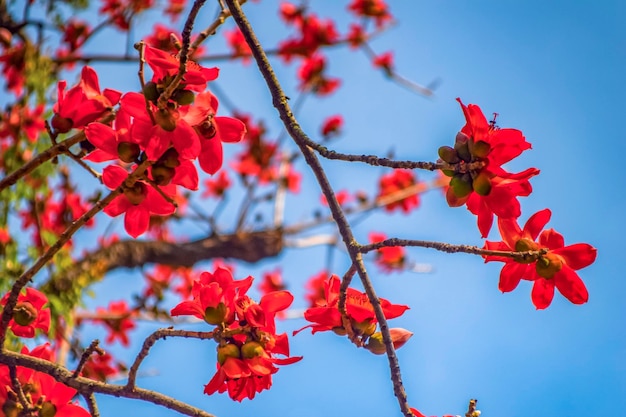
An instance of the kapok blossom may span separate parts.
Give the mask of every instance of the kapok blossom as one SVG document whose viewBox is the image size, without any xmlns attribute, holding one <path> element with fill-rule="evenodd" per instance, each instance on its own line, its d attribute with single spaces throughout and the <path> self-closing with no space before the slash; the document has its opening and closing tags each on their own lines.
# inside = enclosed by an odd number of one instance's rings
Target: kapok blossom
<svg viewBox="0 0 626 417">
<path fill-rule="evenodd" d="M 240 142 L 244 137 L 246 133 L 246 125 L 240 120 L 232 117 L 216 116 L 219 104 L 217 98 L 207 91 L 197 95 L 194 106 L 200 109 L 201 113 L 207 115 L 200 121 L 193 124 L 194 128 L 200 137 L 201 150 L 198 157 L 198 161 L 202 170 L 210 174 L 215 174 L 221 167 L 223 163 L 223 149 L 222 142 L 231 143 Z"/>
<path fill-rule="evenodd" d="M 55 380 L 51 375 L 28 368 L 16 366 L 16 377 L 26 397 L 35 409 L 30 415 L 61 417 L 89 417 L 90 413 L 75 403 L 70 402 L 78 391 Z M 9 367 L 5 365 L 0 365 L 0 415 L 9 417 L 22 415 L 23 407 L 19 399 L 10 375 Z M 31 352 L 26 346 L 22 348 L 21 353 L 36 358 L 51 362 L 53 361 L 53 355 L 48 343 L 34 348 Z"/>
<path fill-rule="evenodd" d="M 272 375 L 278 371 L 277 365 L 286 365 L 299 361 L 302 357 L 290 357 L 287 334 L 276 334 L 275 317 L 289 307 L 293 301 L 293 297 L 288 291 L 274 291 L 264 294 L 258 304 L 246 294 L 252 283 L 253 277 L 248 277 L 243 280 L 234 280 L 229 270 L 222 268 L 217 268 L 214 273 L 204 272 L 194 284 L 192 291 L 193 300 L 180 302 L 171 312 L 172 316 L 185 315 L 192 315 L 201 319 L 211 325 L 217 325 L 220 331 L 215 333 L 215 339 L 218 343 L 217 354 L 217 372 L 205 387 L 204 392 L 208 395 L 227 392 L 233 400 L 240 401 L 246 398 L 252 399 L 259 392 L 271 387 Z M 287 358 L 276 358 L 275 355 L 281 355 Z"/>
<path fill-rule="evenodd" d="M 523 259 L 516 259 L 500 256 L 484 256 L 485 262 L 494 261 L 500 261 L 505 263 L 500 275 L 499 288 L 502 292 L 509 292 L 516 288 L 522 278 L 533 282 L 533 288 L 531 294 L 532 301 L 537 309 L 544 309 L 550 305 L 554 296 L 555 288 L 570 301 L 575 304 L 582 304 L 588 301 L 588 292 L 583 282 L 575 271 L 587 267 L 595 261 L 597 253 L 596 249 L 589 244 L 581 243 L 565 246 L 563 236 L 553 229 L 542 230 L 550 219 L 551 213 L 549 209 L 544 209 L 531 216 L 521 230 L 515 219 L 498 219 L 498 225 L 503 241 L 499 242 L 486 242 L 484 249 L 504 251 L 541 251 L 545 252 L 535 258 Z"/>
<path fill-rule="evenodd" d="M 386 246 L 377 250 L 376 257 L 376 264 L 383 270 L 387 272 L 401 270 L 405 267 L 406 259 L 405 248 L 401 246 Z M 386 235 L 382 233 L 373 232 L 369 234 L 369 239 L 370 243 L 375 243 L 383 241 L 387 239 Z"/>
<path fill-rule="evenodd" d="M 134 322 L 131 317 L 133 315 L 133 311 L 129 309 L 128 305 L 124 300 L 110 302 L 106 309 L 99 307 L 96 309 L 96 313 L 106 318 L 95 320 L 101 322 L 108 328 L 109 332 L 105 340 L 106 343 L 110 344 L 117 340 L 119 340 L 122 345 L 127 347 L 130 343 L 128 332 L 136 327 Z"/>
<path fill-rule="evenodd" d="M 48 302 L 47 297 L 41 292 L 31 287 L 27 287 L 24 292 L 20 292 L 15 306 L 13 312 L 13 316 L 9 323 L 9 327 L 16 336 L 20 337 L 31 338 L 35 337 L 37 328 L 47 334 L 50 326 L 50 308 L 44 307 Z M 0 302 L 0 305 L 5 306 L 9 297 L 9 293 L 6 293 Z"/>
<path fill-rule="evenodd" d="M 521 132 L 515 129 L 499 129 L 493 121 L 489 123 L 478 106 L 471 104 L 466 106 L 458 99 L 466 119 L 466 124 L 457 135 L 454 147 L 445 146 L 439 147 L 439 155 L 443 161 L 453 166 L 455 170 L 444 170 L 443 173 L 451 177 L 446 194 L 447 203 L 452 207 L 457 207 L 467 203 L 467 208 L 478 217 L 478 226 L 482 236 L 486 238 L 492 225 L 494 214 L 502 218 L 516 218 L 520 216 L 521 210 L 517 197 L 530 195 L 532 188 L 528 180 L 540 172 L 535 167 L 513 174 L 503 169 L 502 165 L 510 161 L 531 147 Z"/>
<path fill-rule="evenodd" d="M 324 139 L 328 140 L 333 137 L 337 136 L 341 134 L 341 129 L 343 125 L 343 119 L 341 115 L 335 115 L 327 118 L 324 121 L 321 128 L 321 133 Z"/>
<path fill-rule="evenodd" d="M 325 300 L 321 305 L 307 309 L 304 314 L 304 318 L 312 323 L 295 332 L 294 334 L 311 327 L 312 333 L 331 330 L 340 335 L 344 335 L 347 331 L 343 324 L 341 314 L 338 307 L 340 288 L 340 280 L 338 276 L 332 274 L 329 279 L 324 282 Z M 375 333 L 377 321 L 373 307 L 366 294 L 352 288 L 348 288 L 346 294 L 346 313 L 355 334 L 366 338 Z M 403 305 L 392 304 L 387 299 L 379 298 L 385 318 L 390 319 L 401 316 L 410 307 Z"/>
<path fill-rule="evenodd" d="M 147 231 L 150 223 L 150 215 L 153 214 L 161 216 L 165 216 L 173 214 L 176 208 L 162 196 L 150 185 L 142 181 L 136 181 L 132 187 L 126 187 L 122 194 L 118 195 L 113 201 L 104 208 L 104 212 L 110 216 L 115 217 L 123 213 L 125 214 L 124 223 L 125 229 L 129 235 L 135 238 Z M 116 165 L 111 165 L 106 167 L 103 171 L 102 179 L 105 186 L 112 190 L 116 189 L 124 184 L 128 176 L 128 172 L 121 167 Z M 161 189 L 166 193 L 174 194 L 174 185 L 162 186 Z"/>
<path fill-rule="evenodd" d="M 57 103 L 53 106 L 54 115 L 51 122 L 52 127 L 58 132 L 63 133 L 68 133 L 72 128 L 79 129 L 96 120 L 118 103 L 122 93 L 116 90 L 105 89 L 102 93 L 99 86 L 97 73 L 90 67 L 86 66 L 82 68 L 81 79 L 78 84 L 66 91 L 67 82 L 63 80 L 58 82 L 58 92 Z"/>
<path fill-rule="evenodd" d="M 407 190 L 407 195 L 396 199 L 389 203 L 385 204 L 385 210 L 389 212 L 399 208 L 406 214 L 415 208 L 419 207 L 420 202 L 418 194 L 426 188 L 421 184 L 419 184 L 414 174 L 411 170 L 395 169 L 392 173 L 386 174 L 381 177 L 379 183 L 379 189 L 377 201 L 383 201 L 387 198 L 391 198 L 394 196 L 399 196 L 403 190 Z"/>
</svg>

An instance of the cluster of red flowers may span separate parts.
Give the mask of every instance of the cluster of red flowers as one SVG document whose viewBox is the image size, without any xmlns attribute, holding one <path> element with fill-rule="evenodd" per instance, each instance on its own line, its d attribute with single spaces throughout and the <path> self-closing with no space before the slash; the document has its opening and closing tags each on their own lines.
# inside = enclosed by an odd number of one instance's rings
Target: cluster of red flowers
<svg viewBox="0 0 626 417">
<path fill-rule="evenodd" d="M 277 365 L 286 365 L 299 361 L 302 357 L 290 357 L 287 334 L 276 334 L 275 316 L 290 306 L 294 297 L 285 290 L 267 292 L 258 303 L 245 294 L 254 282 L 251 276 L 241 280 L 234 280 L 230 271 L 224 268 L 217 268 L 214 273 L 204 272 L 194 284 L 192 291 L 193 300 L 183 301 L 171 310 L 171 316 L 190 315 L 196 317 L 215 327 L 214 338 L 218 344 L 217 351 L 217 372 L 205 387 L 204 392 L 208 395 L 218 392 L 222 393 L 227 391 L 232 400 L 241 401 L 246 398 L 252 399 L 258 393 L 271 387 L 273 374 L 278 371 Z M 277 359 L 276 355 L 281 355 L 286 357 Z"/>
<path fill-rule="evenodd" d="M 123 188 L 123 193 L 116 197 L 104 210 L 108 215 L 115 216 L 125 213 L 125 230 L 135 238 L 148 230 L 151 215 L 166 216 L 174 213 L 178 186 L 193 190 L 198 190 L 198 174 L 193 161 L 197 159 L 201 168 L 207 173 L 214 174 L 221 168 L 223 159 L 222 142 L 239 142 L 247 131 L 243 122 L 234 118 L 217 116 L 218 100 L 206 89 L 207 83 L 218 77 L 218 68 L 203 68 L 191 61 L 187 63 L 187 71 L 182 81 L 167 99 L 161 101 L 161 97 L 177 74 L 180 64 L 177 57 L 156 48 L 145 46 L 145 59 L 153 71 L 152 80 L 146 84 L 142 94 L 130 92 L 124 95 L 113 90 L 106 89 L 101 93 L 95 71 L 88 67 L 83 68 L 80 83 L 66 91 L 66 81 L 59 82 L 59 95 L 51 125 L 57 133 L 65 133 L 73 129 L 84 129 L 86 137 L 95 149 L 84 157 L 94 163 L 115 160 L 119 163 L 104 168 L 102 180 L 109 189 Z M 129 181 L 128 164 L 133 169 L 146 160 L 150 162 L 150 167 L 138 180 Z M 112 125 L 100 123 L 97 119 L 109 113 L 119 101 L 120 105 Z"/>
<path fill-rule="evenodd" d="M 340 280 L 336 275 L 332 275 L 327 279 L 323 279 L 324 293 L 323 299 L 315 300 L 316 305 L 307 309 L 304 314 L 304 318 L 312 323 L 294 332 L 294 335 L 307 328 L 311 328 L 312 333 L 323 331 L 332 331 L 341 336 L 348 335 L 354 343 L 367 349 L 376 354 L 381 354 L 385 352 L 385 347 L 382 340 L 382 333 L 376 330 L 378 321 L 372 305 L 367 295 L 353 288 L 348 288 L 346 292 L 345 321 L 339 308 Z M 380 304 L 386 319 L 392 319 L 400 316 L 410 307 L 403 305 L 392 304 L 386 299 L 380 298 Z M 390 331 L 394 347 L 397 349 L 404 345 L 413 334 L 403 328 L 392 328 Z"/>
<path fill-rule="evenodd" d="M 451 177 L 446 196 L 449 206 L 456 207 L 467 203 L 467 208 L 478 217 L 478 227 L 483 237 L 487 237 L 492 225 L 494 214 L 501 218 L 518 218 L 521 213 L 518 197 L 530 195 L 532 188 L 528 180 L 540 172 L 535 167 L 513 174 L 503 169 L 502 165 L 517 157 L 524 151 L 531 148 L 520 130 L 512 129 L 500 129 L 492 122 L 488 122 L 480 108 L 472 104 L 466 106 L 459 100 L 466 119 L 466 124 L 457 135 L 454 147 L 444 146 L 439 148 L 440 158 L 454 169 L 443 170 L 444 174 Z"/>
<path fill-rule="evenodd" d="M 47 297 L 39 291 L 28 286 L 23 292 L 19 294 L 16 305 L 13 311 L 13 315 L 9 323 L 9 328 L 17 337 L 31 338 L 35 337 L 37 328 L 40 330 L 47 335 L 50 325 L 50 310 L 46 305 L 48 301 Z M 4 307 L 8 301 L 9 292 L 0 301 L 0 305 Z"/>
<path fill-rule="evenodd" d="M 588 294 L 583 282 L 574 271 L 586 267 L 595 261 L 596 251 L 591 245 L 581 243 L 565 247 L 563 236 L 551 229 L 541 232 L 552 215 L 547 209 L 534 214 L 521 230 L 516 219 L 522 215 L 518 197 L 530 195 L 532 188 L 528 180 L 540 172 L 535 168 L 530 168 L 518 173 L 510 173 L 501 166 L 532 147 L 518 129 L 499 129 L 494 121 L 488 122 L 480 108 L 472 104 L 466 106 L 459 100 L 467 122 L 457 135 L 454 147 L 442 146 L 439 150 L 440 159 L 449 165 L 450 169 L 443 169 L 444 174 L 451 177 L 446 195 L 449 206 L 460 206 L 464 204 L 478 219 L 478 227 L 483 237 L 487 237 L 491 228 L 495 214 L 498 218 L 498 224 L 502 242 L 486 242 L 485 249 L 503 251 L 538 252 L 530 257 L 516 258 L 494 255 L 485 256 L 485 261 L 501 261 L 506 263 L 501 272 L 499 288 L 504 292 L 513 291 L 522 278 L 534 282 L 531 298 L 536 308 L 543 309 L 549 306 L 553 298 L 555 286 L 571 303 L 582 304 L 588 300 Z"/>
</svg>

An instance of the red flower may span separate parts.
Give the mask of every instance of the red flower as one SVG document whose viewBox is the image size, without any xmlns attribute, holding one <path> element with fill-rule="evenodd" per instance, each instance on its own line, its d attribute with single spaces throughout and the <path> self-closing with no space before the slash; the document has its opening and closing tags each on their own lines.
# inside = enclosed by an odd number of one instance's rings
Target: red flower
<svg viewBox="0 0 626 417">
<path fill-rule="evenodd" d="M 124 95 L 121 100 L 121 107 L 116 118 L 125 120 L 132 117 L 132 126 L 127 126 L 132 136 L 125 140 L 140 144 L 141 149 L 145 151 L 147 158 L 152 161 L 158 160 L 172 145 L 177 152 L 180 158 L 189 160 L 197 158 L 201 149 L 200 138 L 191 125 L 201 121 L 208 113 L 202 113 L 199 109 L 194 107 L 194 111 L 189 110 L 191 106 L 172 107 L 164 111 L 158 110 L 154 104 L 150 103 L 151 108 L 158 124 L 153 125 L 146 109 L 145 97 L 141 94 L 132 92 Z"/>
<path fill-rule="evenodd" d="M 321 129 L 321 133 L 324 139 L 329 139 L 333 137 L 337 136 L 341 134 L 341 129 L 343 125 L 343 120 L 342 116 L 338 115 L 328 117 L 324 121 Z"/>
<path fill-rule="evenodd" d="M 220 198 L 224 195 L 226 191 L 230 186 L 231 182 L 226 171 L 220 171 L 215 179 L 208 179 L 204 181 L 204 183 L 206 190 L 202 193 L 202 197 L 205 198 L 212 196 Z"/>
<path fill-rule="evenodd" d="M 347 36 L 347 40 L 349 44 L 352 49 L 357 48 L 363 44 L 368 38 L 367 34 L 361 25 L 352 23 L 350 26 L 350 31 Z"/>
<path fill-rule="evenodd" d="M 96 320 L 105 324 L 109 331 L 105 341 L 110 344 L 114 342 L 117 338 L 123 346 L 129 346 L 130 342 L 128 334 L 128 331 L 135 328 L 135 324 L 131 318 L 133 311 L 129 309 L 125 301 L 123 300 L 116 302 L 110 302 L 107 309 L 101 308 L 97 308 L 96 313 L 106 318 Z"/>
<path fill-rule="evenodd" d="M 387 52 L 380 55 L 378 55 L 374 58 L 373 63 L 374 67 L 382 69 L 388 74 L 391 74 L 393 67 L 393 52 Z"/>
<path fill-rule="evenodd" d="M 340 278 L 333 274 L 324 284 L 325 290 L 325 304 L 307 309 L 304 314 L 305 319 L 313 323 L 293 333 L 294 334 L 310 327 L 313 333 L 324 331 L 332 330 L 340 334 L 344 334 L 345 330 L 342 323 L 341 314 L 338 308 L 340 284 Z M 374 313 L 373 307 L 366 294 L 359 291 L 353 288 L 347 288 L 346 310 L 347 314 L 355 330 L 359 331 L 368 336 L 372 335 L 375 331 L 377 320 Z M 408 306 L 391 304 L 388 300 L 380 298 L 380 303 L 386 318 L 391 319 L 401 316 L 409 307 Z"/>
<path fill-rule="evenodd" d="M 43 115 L 44 109 L 44 105 L 39 105 L 34 109 L 30 109 L 27 104 L 14 104 L 4 114 L 0 115 L 0 139 L 11 136 L 17 142 L 22 135 L 26 135 L 29 140 L 34 143 L 41 132 L 45 131 L 45 127 Z"/>
<path fill-rule="evenodd" d="M 61 417 L 90 417 L 89 413 L 78 405 L 70 402 L 77 392 L 76 390 L 58 382 L 50 375 L 17 365 L 16 370 L 17 379 L 32 405 L 39 407 L 39 411 L 34 415 Z M 3 416 L 21 416 L 22 406 L 17 399 L 17 395 L 11 379 L 8 366 L 0 364 L 0 405 Z M 23 347 L 21 353 L 29 356 L 47 361 L 52 361 L 52 353 L 49 347 L 49 343 L 41 346 L 35 347 L 30 353 L 27 347 Z"/>
<path fill-rule="evenodd" d="M 239 28 L 236 28 L 231 31 L 225 31 L 224 34 L 226 38 L 228 44 L 233 51 L 232 57 L 234 58 L 240 57 L 243 58 L 243 63 L 248 64 L 250 60 L 252 53 L 244 37 Z"/>
<path fill-rule="evenodd" d="M 335 44 L 339 37 L 332 20 L 321 20 L 313 14 L 304 15 L 304 9 L 295 7 L 289 4 L 281 5 L 281 15 L 288 24 L 293 24 L 300 32 L 297 37 L 291 38 L 283 42 L 279 46 L 279 55 L 289 62 L 295 54 L 306 58 L 311 56 L 322 46 Z"/>
<path fill-rule="evenodd" d="M 306 298 L 308 302 L 309 307 L 314 307 L 321 306 L 326 304 L 325 287 L 328 275 L 328 273 L 324 270 L 318 274 L 312 277 L 306 282 L 305 287 L 307 291 Z"/>
<path fill-rule="evenodd" d="M 392 17 L 388 10 L 388 7 L 384 0 L 354 0 L 347 8 L 359 17 L 374 18 L 376 23 L 376 27 L 380 28 L 387 22 L 392 20 Z"/>
<path fill-rule="evenodd" d="M 221 167 L 223 163 L 223 155 L 222 142 L 232 143 L 241 141 L 244 137 L 246 133 L 246 126 L 241 120 L 234 118 L 216 116 L 219 104 L 217 98 L 207 91 L 197 95 L 195 102 L 195 106 L 208 115 L 202 121 L 193 125 L 200 136 L 201 140 L 201 149 L 198 159 L 201 169 L 210 174 L 216 173 Z"/>
<path fill-rule="evenodd" d="M 236 298 L 244 295 L 252 284 L 253 278 L 250 276 L 242 280 L 234 280 L 231 272 L 224 268 L 218 267 L 214 273 L 207 272 L 203 272 L 200 276 L 198 280 L 194 282 L 192 290 L 193 300 L 181 302 L 171 310 L 171 316 L 187 315 L 191 315 L 205 321 L 210 324 L 215 325 L 222 323 L 231 324 L 234 322 L 236 309 L 235 304 Z"/>
<path fill-rule="evenodd" d="M 326 65 L 326 59 L 321 55 L 317 54 L 308 57 L 304 60 L 298 71 L 298 77 L 300 80 L 300 90 L 305 91 L 311 90 L 310 91 L 321 96 L 331 94 L 339 87 L 340 81 L 339 79 L 326 77 L 324 73 Z"/>
<path fill-rule="evenodd" d="M 68 133 L 72 128 L 79 129 L 96 120 L 119 101 L 121 94 L 118 90 L 105 89 L 101 94 L 97 74 L 92 68 L 86 66 L 82 69 L 80 82 L 66 92 L 65 89 L 67 85 L 66 81 L 59 81 L 58 86 L 58 100 L 53 109 L 55 114 L 51 122 L 52 126 L 60 133 Z"/>
<path fill-rule="evenodd" d="M 91 356 L 83 368 L 81 375 L 84 377 L 99 381 L 106 382 L 108 378 L 118 374 L 120 372 L 119 365 L 113 366 L 113 358 L 109 353 L 105 353 L 102 355 L 97 354 Z"/>
<path fill-rule="evenodd" d="M 384 247 L 377 250 L 376 263 L 383 271 L 390 272 L 396 270 L 402 270 L 405 266 L 406 259 L 405 252 L 405 248 L 400 246 L 394 246 L 392 247 Z M 371 243 L 375 243 L 383 241 L 388 238 L 385 234 L 373 232 L 369 234 L 369 239 Z"/>
<path fill-rule="evenodd" d="M 146 45 L 145 52 L 145 57 L 146 61 L 153 71 L 152 81 L 158 85 L 167 84 L 173 77 L 177 75 L 180 65 L 180 61 L 178 57 L 162 50 Z M 188 60 L 186 65 L 187 69 L 184 78 L 185 89 L 200 92 L 205 90 L 208 82 L 216 79 L 219 74 L 219 68 L 205 68 L 190 60 Z"/>
<path fill-rule="evenodd" d="M 550 219 L 551 213 L 549 209 L 545 209 L 532 215 L 521 230 L 515 219 L 498 218 L 498 225 L 503 241 L 499 242 L 486 241 L 485 248 L 490 250 L 513 251 L 531 251 L 548 250 L 545 254 L 529 261 L 522 261 L 500 256 L 485 256 L 485 262 L 494 261 L 500 261 L 505 263 L 500 275 L 499 289 L 504 292 L 509 292 L 516 288 L 522 278 L 534 282 L 531 296 L 533 303 L 537 309 L 544 309 L 549 306 L 554 296 L 555 286 L 562 295 L 575 304 L 582 304 L 588 301 L 588 292 L 583 282 L 575 271 L 586 267 L 595 261 L 597 253 L 596 249 L 589 244 L 581 243 L 565 246 L 563 236 L 552 229 L 541 231 Z"/>
<path fill-rule="evenodd" d="M 113 218 L 125 212 L 124 226 L 128 234 L 135 238 L 139 236 L 148 230 L 151 214 L 166 216 L 175 212 L 175 206 L 167 201 L 153 188 L 148 184 L 138 180 L 131 188 L 126 188 L 122 194 L 117 196 L 110 204 L 105 207 L 104 212 Z M 102 178 L 105 186 L 113 190 L 121 186 L 125 181 L 128 174 L 122 167 L 115 165 L 111 165 L 104 168 Z M 161 189 L 167 193 L 173 191 L 173 186 L 162 186 Z"/>
<path fill-rule="evenodd" d="M 289 346 L 286 334 L 276 335 L 275 316 L 290 306 L 294 298 L 288 291 L 275 291 L 265 294 L 258 304 L 245 294 L 252 284 L 252 277 L 236 281 L 228 270 L 218 267 L 214 273 L 204 272 L 194 284 L 192 292 L 193 300 L 180 302 L 171 312 L 172 316 L 183 315 L 192 315 L 201 319 L 212 325 L 219 325 L 220 332 L 216 332 L 215 337 L 219 344 L 217 351 L 217 372 L 205 387 L 204 392 L 208 395 L 218 392 L 228 392 L 229 396 L 236 401 L 241 401 L 245 398 L 253 399 L 257 392 L 270 388 L 272 382 L 271 375 L 278 371 L 277 365 L 292 364 L 302 357 L 289 357 Z M 288 357 L 284 359 L 275 358 L 276 354 Z"/>
<path fill-rule="evenodd" d="M 35 337 L 36 329 L 39 329 L 47 335 L 50 325 L 50 308 L 44 308 L 48 301 L 47 297 L 39 291 L 31 287 L 27 287 L 24 293 L 19 294 L 16 305 L 13 311 L 13 317 L 9 323 L 9 327 L 16 336 L 21 337 L 31 338 Z M 0 305 L 5 306 L 10 294 L 6 293 L 0 302 Z"/>
<path fill-rule="evenodd" d="M 532 189 L 528 180 L 540 172 L 533 167 L 519 173 L 513 174 L 504 170 L 501 165 L 510 161 L 532 146 L 524 138 L 521 131 L 514 129 L 501 129 L 495 126 L 495 121 L 488 122 L 479 107 L 471 104 L 466 106 L 459 100 L 467 122 L 457 136 L 454 148 L 445 146 L 439 149 L 439 154 L 442 160 L 456 167 L 456 171 L 444 171 L 445 174 L 452 177 L 446 195 L 447 202 L 452 207 L 460 206 L 466 203 L 469 210 L 478 217 L 478 226 L 483 237 L 488 236 L 493 220 L 493 215 L 504 218 L 517 218 L 521 213 L 517 197 L 529 195 Z"/>
<path fill-rule="evenodd" d="M 345 190 L 341 190 L 336 193 L 335 192 L 335 197 L 339 205 L 342 206 L 351 201 L 352 200 L 352 196 L 350 195 L 349 191 Z M 321 205 L 328 206 L 328 202 L 325 195 L 323 193 L 320 198 Z"/>
<path fill-rule="evenodd" d="M 263 280 L 258 286 L 259 291 L 264 295 L 273 292 L 283 290 L 287 288 L 283 281 L 280 269 L 278 269 L 272 272 L 268 272 L 263 274 Z"/>
<path fill-rule="evenodd" d="M 415 176 L 412 171 L 408 170 L 396 169 L 391 173 L 382 176 L 379 182 L 379 192 L 376 200 L 384 200 L 387 196 L 399 195 L 402 190 L 410 191 L 409 188 L 414 188 L 418 183 Z M 421 185 L 413 192 L 409 192 L 407 196 L 396 200 L 385 205 L 385 210 L 390 212 L 399 207 L 405 214 L 418 207 L 420 203 L 418 193 L 422 189 Z"/>
</svg>

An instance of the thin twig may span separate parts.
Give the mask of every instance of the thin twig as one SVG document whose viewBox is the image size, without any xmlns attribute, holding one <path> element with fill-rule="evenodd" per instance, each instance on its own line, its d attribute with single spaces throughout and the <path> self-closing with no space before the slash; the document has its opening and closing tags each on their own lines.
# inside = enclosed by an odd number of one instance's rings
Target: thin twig
<svg viewBox="0 0 626 417">
<path fill-rule="evenodd" d="M 84 392 L 83 397 L 84 398 L 90 413 L 92 417 L 98 417 L 100 416 L 96 401 L 95 396 L 93 393 L 85 394 Z"/>
<path fill-rule="evenodd" d="M 440 242 L 430 241 L 391 238 L 378 242 L 362 246 L 358 249 L 361 253 L 365 253 L 385 247 L 394 247 L 403 246 L 431 248 L 440 251 L 448 253 L 462 253 L 473 254 L 483 256 L 494 256 L 505 257 L 526 262 L 530 262 L 547 253 L 548 249 L 542 249 L 534 251 L 508 251 L 488 250 L 476 246 L 464 245 L 457 245 Z"/>
<path fill-rule="evenodd" d="M 136 385 L 136 379 L 137 373 L 142 362 L 147 356 L 151 347 L 160 339 L 164 339 L 167 337 L 178 337 L 204 339 L 211 339 L 215 336 L 213 332 L 201 332 L 181 330 L 175 330 L 171 328 L 165 329 L 158 329 L 148 337 L 144 341 L 142 348 L 136 357 L 134 362 L 129 371 L 128 380 L 126 387 L 129 389 L 135 389 Z"/>
<path fill-rule="evenodd" d="M 96 339 L 92 341 L 88 347 L 82 354 L 79 362 L 74 372 L 74 376 L 75 378 L 79 376 L 90 357 L 95 351 L 101 356 L 105 354 L 104 350 L 99 347 L 99 340 Z"/>
</svg>

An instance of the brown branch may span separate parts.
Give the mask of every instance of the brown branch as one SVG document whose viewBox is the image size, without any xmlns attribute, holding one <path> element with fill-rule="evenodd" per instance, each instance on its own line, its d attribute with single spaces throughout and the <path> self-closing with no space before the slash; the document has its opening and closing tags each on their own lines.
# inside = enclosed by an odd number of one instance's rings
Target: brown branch
<svg viewBox="0 0 626 417">
<path fill-rule="evenodd" d="M 263 259 L 277 256 L 283 250 L 283 236 L 281 230 L 265 230 L 263 231 L 225 235 L 216 235 L 191 242 L 179 243 L 160 241 L 148 241 L 126 240 L 115 242 L 108 246 L 94 250 L 75 263 L 74 267 L 55 277 L 46 284 L 63 288 L 64 283 L 72 281 L 81 274 L 91 272 L 104 273 L 120 267 L 132 268 L 142 266 L 146 264 L 158 264 L 179 267 L 190 267 L 201 261 L 218 258 L 225 258 L 236 259 L 252 263 Z"/>
<path fill-rule="evenodd" d="M 98 417 L 100 416 L 95 397 L 93 393 L 88 394 L 84 392 L 83 396 L 88 407 L 90 413 L 92 417 Z"/>
<path fill-rule="evenodd" d="M 466 245 L 457 245 L 440 242 L 430 241 L 391 238 L 378 242 L 361 246 L 359 250 L 362 254 L 385 247 L 395 247 L 399 246 L 408 247 L 418 247 L 429 248 L 448 253 L 462 253 L 473 254 L 483 256 L 495 256 L 506 257 L 526 262 L 535 260 L 540 256 L 546 254 L 548 250 L 544 248 L 536 251 L 501 251 L 484 249 L 476 246 Z"/>
<path fill-rule="evenodd" d="M 96 352 L 100 355 L 104 355 L 106 353 L 99 346 L 99 340 L 95 339 L 97 340 L 92 341 L 90 345 L 82 354 L 78 364 L 74 372 L 74 377 L 78 377 L 82 371 L 85 365 L 93 353 Z"/>
<path fill-rule="evenodd" d="M 272 95 L 274 107 L 278 110 L 281 119 L 287 131 L 299 148 L 308 164 L 312 170 L 327 200 L 330 209 L 350 256 L 353 265 L 356 269 L 378 320 L 386 349 L 394 391 L 403 414 L 407 417 L 413 416 L 407 402 L 406 393 L 403 386 L 398 360 L 393 347 L 386 319 L 375 291 L 370 281 L 363 262 L 362 255 L 358 250 L 359 246 L 354 237 L 343 212 L 334 195 L 332 188 L 316 155 L 309 146 L 316 144 L 307 137 L 296 120 L 289 105 L 288 101 L 262 48 L 250 24 L 236 0 L 226 0 L 227 5 L 252 52 L 262 75 Z"/>
<path fill-rule="evenodd" d="M 45 373 L 51 376 L 56 380 L 70 387 L 75 389 L 82 394 L 90 395 L 93 393 L 98 393 L 113 396 L 139 400 L 159 405 L 178 412 L 185 415 L 196 417 L 215 417 L 215 416 L 202 410 L 160 393 L 153 391 L 136 387 L 131 389 L 125 386 L 109 384 L 83 377 L 73 378 L 73 372 L 50 362 L 37 358 L 8 351 L 3 351 L 0 355 L 0 363 L 10 366 L 21 366 Z"/>
<path fill-rule="evenodd" d="M 145 339 L 141 350 L 136 357 L 134 362 L 129 371 L 128 380 L 126 387 L 129 389 L 134 389 L 136 385 L 135 384 L 137 373 L 142 362 L 148 355 L 150 349 L 157 340 L 169 337 L 178 337 L 204 339 L 211 339 L 215 336 L 213 332 L 203 332 L 180 330 L 175 330 L 171 328 L 165 329 L 158 329 Z"/>
</svg>

